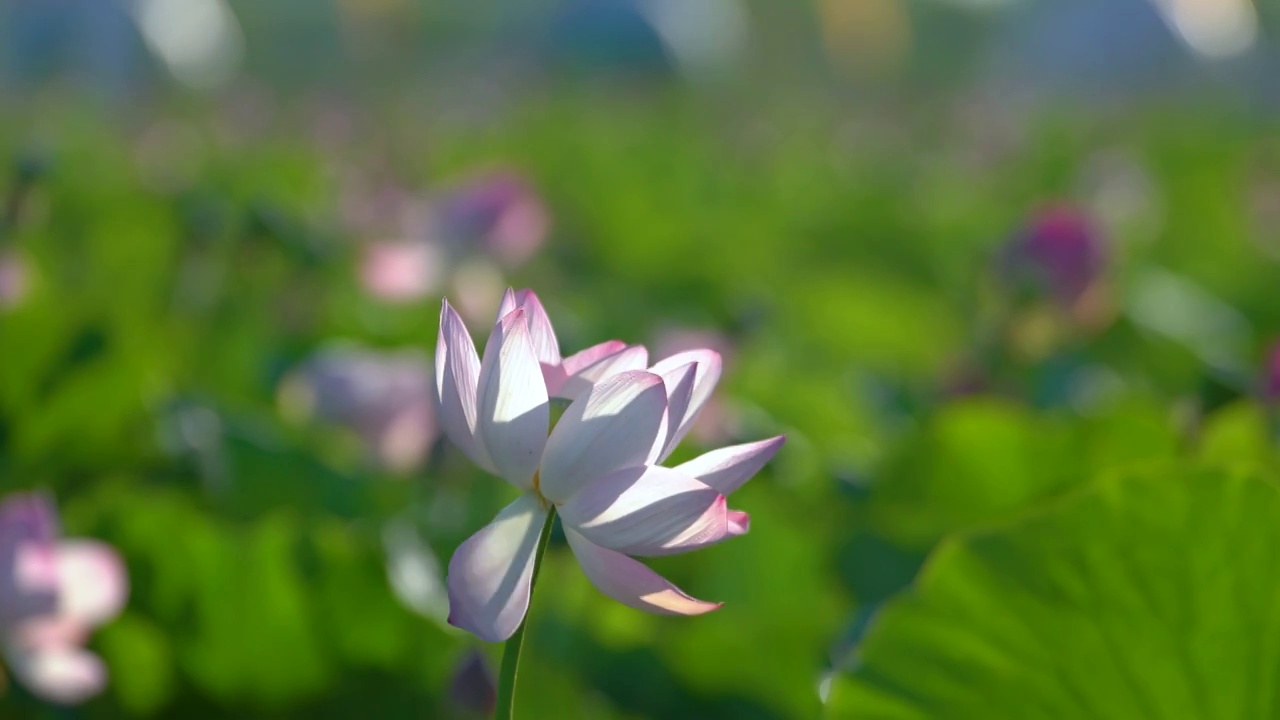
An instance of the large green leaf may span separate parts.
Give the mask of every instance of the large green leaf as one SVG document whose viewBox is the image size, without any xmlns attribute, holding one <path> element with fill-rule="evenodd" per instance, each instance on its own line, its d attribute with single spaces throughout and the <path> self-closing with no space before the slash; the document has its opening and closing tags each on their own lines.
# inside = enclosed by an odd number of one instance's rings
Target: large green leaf
<svg viewBox="0 0 1280 720">
<path fill-rule="evenodd" d="M 1004 528 L 945 543 L 926 566 L 913 591 L 887 607 L 870 630 L 852 675 L 835 682 L 829 706 L 833 718 L 970 718 L 1032 720 L 1039 718 L 1144 719 L 1177 718 L 1280 718 L 1280 504 L 1280 492 L 1269 480 L 1214 471 L 1172 470 L 1166 473 L 1113 478 L 1040 514 Z"/>
</svg>

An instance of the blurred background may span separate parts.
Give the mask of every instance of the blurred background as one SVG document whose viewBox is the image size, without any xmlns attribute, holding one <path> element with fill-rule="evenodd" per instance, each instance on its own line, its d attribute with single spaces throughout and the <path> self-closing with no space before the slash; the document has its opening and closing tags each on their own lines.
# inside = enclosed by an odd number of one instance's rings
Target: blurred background
<svg viewBox="0 0 1280 720">
<path fill-rule="evenodd" d="M 510 487 L 476 470 L 436 432 L 431 368 L 441 296 L 449 296 L 482 342 L 506 286 L 536 289 L 570 352 L 610 338 L 646 343 L 655 355 L 705 345 L 725 354 L 725 380 L 680 455 L 786 432 L 788 445 L 734 500 L 754 517 L 751 534 L 705 551 L 651 563 L 692 595 L 727 604 L 695 620 L 650 616 L 611 602 L 590 586 L 557 534 L 534 597 L 517 707 L 524 718 L 1028 717 L 959 712 L 1020 682 L 1059 717 L 1111 717 L 1080 698 L 1106 692 L 1115 717 L 1273 717 L 1270 701 L 1184 716 L 1198 705 L 1125 705 L 1148 681 L 1079 683 L 1056 695 L 1045 688 L 1100 667 L 1096 648 L 1063 649 L 1044 664 L 999 654 L 1013 627 L 947 626 L 969 606 L 1045 628 L 1112 606 L 1149 618 L 1211 571 L 1268 577 L 1280 508 L 1256 481 L 1224 500 L 1202 479 L 1160 489 L 1169 508 L 1223 506 L 1197 529 L 1136 511 L 1154 501 L 1135 489 L 1088 495 L 1098 479 L 1138 473 L 1246 472 L 1274 465 L 1275 403 L 1280 402 L 1280 78 L 1280 6 L 1247 0 L 522 0 L 476 4 L 394 0 L 0 0 L 0 497 L 38 489 L 53 501 L 63 536 L 105 541 L 123 558 L 128 603 L 83 641 L 108 671 L 101 688 L 74 702 L 8 671 L 25 660 L 0 611 L 0 718 L 481 718 L 489 712 L 499 650 L 445 624 L 444 568 L 455 547 L 509 501 Z M 1211 684 L 1194 641 L 1183 670 L 1151 671 L 1183 643 L 1178 629 L 1132 637 L 1124 611 L 1105 633 L 1157 687 L 1200 686 L 1200 697 L 1269 697 L 1280 659 L 1257 650 L 1258 683 Z M 1238 626 L 1204 630 L 1224 646 L 1269 627 L 1275 589 L 1257 588 L 1170 617 L 1239 614 Z M 1099 591 L 1090 601 L 1013 604 L 1004 576 L 1054 595 L 1072 577 Z M 1148 522 L 1171 558 L 1127 551 L 1125 531 Z M 1155 577 L 1111 606 L 1105 570 L 1133 577 Z M 1230 559 L 1264 544 L 1239 564 L 1181 561 L 1209 544 Z M 1075 563 L 1058 550 L 1086 536 L 1104 544 Z M 884 609 L 925 592 L 929 617 Z"/>
</svg>

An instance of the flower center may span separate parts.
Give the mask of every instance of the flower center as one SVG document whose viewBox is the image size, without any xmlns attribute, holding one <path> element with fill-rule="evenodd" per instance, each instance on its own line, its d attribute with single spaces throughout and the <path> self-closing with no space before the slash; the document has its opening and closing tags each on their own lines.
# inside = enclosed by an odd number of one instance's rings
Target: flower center
<svg viewBox="0 0 1280 720">
<path fill-rule="evenodd" d="M 542 493 L 540 485 L 540 470 L 536 471 L 532 479 L 532 491 L 538 501 L 540 506 L 543 510 L 547 510 L 551 507 L 551 503 L 545 497 Z"/>
</svg>

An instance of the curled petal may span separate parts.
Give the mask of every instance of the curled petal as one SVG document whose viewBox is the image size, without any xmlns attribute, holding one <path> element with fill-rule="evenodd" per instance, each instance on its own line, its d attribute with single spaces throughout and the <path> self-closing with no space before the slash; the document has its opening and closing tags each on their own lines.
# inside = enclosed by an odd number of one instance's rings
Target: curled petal
<svg viewBox="0 0 1280 720">
<path fill-rule="evenodd" d="M 82 702 L 99 693 L 105 685 L 108 673 L 101 660 L 91 653 L 73 645 L 14 651 L 8 657 L 15 675 L 33 694 L 51 702 L 68 705 Z"/>
<path fill-rule="evenodd" d="M 613 376 L 570 404 L 547 440 L 540 471 L 541 488 L 544 495 L 554 502 L 564 502 L 589 480 L 620 468 L 643 464 L 662 428 L 666 410 L 666 396 L 661 377 L 642 371 L 630 371 Z"/>
<path fill-rule="evenodd" d="M 671 370 L 662 375 L 666 389 L 668 406 L 667 424 L 654 446 L 649 458 L 649 464 L 655 464 L 666 458 L 675 446 L 679 425 L 689 408 L 697 374 L 697 362 L 692 362 Z"/>
<path fill-rule="evenodd" d="M 491 472 L 495 471 L 478 433 L 478 383 L 481 371 L 481 363 L 472 340 L 459 316 L 446 300 L 442 304 L 435 363 L 437 399 L 439 404 L 439 419 L 445 434 L 479 466 Z"/>
<path fill-rule="evenodd" d="M 560 507 L 564 526 L 574 528 L 594 543 L 626 554 L 641 555 L 671 554 L 700 548 L 731 536 L 724 496 L 696 479 L 675 470 L 658 466 L 625 468 L 591 481 Z"/>
<path fill-rule="evenodd" d="M 59 614 L 83 625 L 92 627 L 104 623 L 117 615 L 124 605 L 128 595 L 128 579 L 122 560 L 116 551 L 104 543 L 93 541 L 67 541 L 59 544 L 57 551 L 57 570 L 59 578 Z"/>
<path fill-rule="evenodd" d="M 711 451 L 680 465 L 676 469 L 699 479 L 706 484 L 727 495 L 739 488 L 765 465 L 784 444 L 786 436 L 777 436 L 766 440 L 727 447 Z"/>
<path fill-rule="evenodd" d="M 648 355 L 647 348 L 637 345 L 628 347 L 618 352 L 604 357 L 574 373 L 568 374 L 563 384 L 556 393 L 557 397 L 573 400 L 587 392 L 595 385 L 613 376 L 627 371 L 644 370 L 647 364 Z"/>
<path fill-rule="evenodd" d="M 663 375 L 692 362 L 698 364 L 690 399 L 682 416 L 678 418 L 674 417 L 670 421 L 675 428 L 660 460 L 664 460 L 691 429 L 695 420 L 712 393 L 720 377 L 722 369 L 721 355 L 711 350 L 703 349 L 678 353 L 658 362 L 651 368 L 652 372 Z"/>
<path fill-rule="evenodd" d="M 546 441 L 549 422 L 549 405 L 540 367 L 533 350 L 523 308 L 517 308 L 496 324 L 487 343 L 481 368 L 478 392 L 480 404 L 478 426 L 479 434 L 499 475 L 521 489 L 530 489 Z"/>
<path fill-rule="evenodd" d="M 691 597 L 641 563 L 621 553 L 596 545 L 571 528 L 565 527 L 565 535 L 571 548 L 588 578 L 603 593 L 623 604 L 638 609 L 659 614 L 676 615 L 698 615 L 717 610 L 722 604 L 703 601 Z"/>
<path fill-rule="evenodd" d="M 749 530 L 750 522 L 749 515 L 745 512 L 729 510 L 727 513 L 728 534 L 734 536 L 746 534 Z"/>
<path fill-rule="evenodd" d="M 498 514 L 494 521 L 469 538 L 459 547 L 450 560 L 447 579 L 450 608 L 449 623 L 470 632 L 487 642 L 501 642 L 510 637 L 522 622 L 529 603 L 536 548 L 546 514 L 533 494 L 524 494 Z"/>
</svg>

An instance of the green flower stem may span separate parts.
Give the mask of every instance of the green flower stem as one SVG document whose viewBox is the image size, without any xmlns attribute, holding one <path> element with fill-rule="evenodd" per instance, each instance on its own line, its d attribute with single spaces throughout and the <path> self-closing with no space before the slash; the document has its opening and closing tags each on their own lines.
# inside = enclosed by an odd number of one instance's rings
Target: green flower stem
<svg viewBox="0 0 1280 720">
<path fill-rule="evenodd" d="M 516 687 L 518 668 L 525 633 L 528 623 L 528 612 L 526 616 L 514 634 L 505 643 L 497 691 L 497 697 L 495 719 L 500 720 L 512 720 L 514 716 L 514 695 Z M 553 506 L 548 513 L 535 550 L 533 573 L 530 585 L 531 596 L 537 580 L 545 550 L 548 544 L 556 513 Z"/>
</svg>

